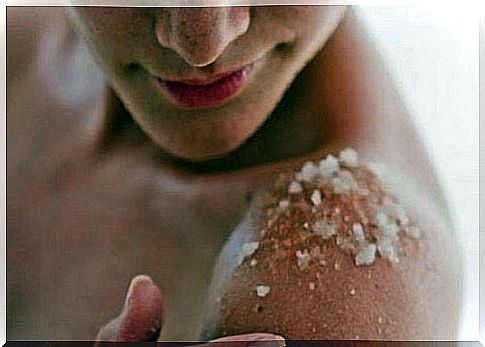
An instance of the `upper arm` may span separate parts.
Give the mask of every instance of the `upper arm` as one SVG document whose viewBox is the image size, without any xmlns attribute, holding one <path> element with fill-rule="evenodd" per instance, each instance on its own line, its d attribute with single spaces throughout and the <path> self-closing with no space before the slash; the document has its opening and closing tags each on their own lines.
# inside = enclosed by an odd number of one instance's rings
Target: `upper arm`
<svg viewBox="0 0 485 347">
<path fill-rule="evenodd" d="M 350 172 L 356 183 L 350 183 L 351 189 L 336 180 L 301 182 L 303 189 L 302 193 L 288 194 L 288 185 L 293 178 L 291 173 L 269 190 L 236 230 L 225 246 L 214 273 L 209 314 L 205 329 L 206 337 L 251 332 L 268 332 L 277 333 L 291 339 L 445 339 L 456 338 L 459 282 L 457 277 L 458 259 L 453 251 L 449 232 L 407 212 L 366 167 L 344 167 L 336 177 L 341 177 L 342 171 Z M 321 203 L 315 195 L 316 207 L 311 198 L 315 190 L 321 191 Z"/>
</svg>

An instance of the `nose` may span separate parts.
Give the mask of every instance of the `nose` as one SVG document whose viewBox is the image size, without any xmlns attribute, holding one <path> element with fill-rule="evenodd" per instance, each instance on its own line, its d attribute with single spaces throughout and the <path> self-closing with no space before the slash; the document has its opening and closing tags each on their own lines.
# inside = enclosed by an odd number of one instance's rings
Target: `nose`
<svg viewBox="0 0 485 347">
<path fill-rule="evenodd" d="M 201 8 L 169 8 L 163 11 L 158 15 L 156 23 L 156 34 L 158 42 L 163 46 L 172 49 L 182 57 L 186 62 L 192 66 L 199 67 L 207 66 L 217 60 L 229 44 L 248 30 L 250 22 L 250 11 L 249 7 L 205 7 Z"/>
</svg>

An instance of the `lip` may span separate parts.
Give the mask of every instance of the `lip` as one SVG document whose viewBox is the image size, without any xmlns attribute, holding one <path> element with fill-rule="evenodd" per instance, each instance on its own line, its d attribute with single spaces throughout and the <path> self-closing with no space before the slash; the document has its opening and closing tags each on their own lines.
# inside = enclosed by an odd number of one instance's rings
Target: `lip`
<svg viewBox="0 0 485 347">
<path fill-rule="evenodd" d="M 222 104 L 235 96 L 239 95 L 245 85 L 252 70 L 254 64 L 249 64 L 237 70 L 211 76 L 201 79 L 173 80 L 167 80 L 156 77 L 157 81 L 163 92 L 169 97 L 171 101 L 180 106 L 195 108 L 214 106 Z"/>
</svg>

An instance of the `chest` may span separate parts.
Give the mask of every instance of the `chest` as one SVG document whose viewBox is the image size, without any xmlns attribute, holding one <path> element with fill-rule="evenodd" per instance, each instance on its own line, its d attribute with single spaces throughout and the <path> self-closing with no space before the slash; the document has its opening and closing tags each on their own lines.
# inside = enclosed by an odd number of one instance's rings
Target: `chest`
<svg viewBox="0 0 485 347">
<path fill-rule="evenodd" d="M 247 203 L 245 197 L 251 186 L 248 182 L 226 183 L 222 180 L 210 181 L 164 174 L 144 151 L 125 149 L 103 157 L 89 158 L 80 146 L 77 151 L 71 151 L 71 158 L 61 150 L 56 154 L 46 154 L 44 159 L 9 174 L 8 209 L 8 272 L 9 308 L 15 317 L 14 321 L 21 336 L 58 338 L 89 338 L 117 312 L 130 279 L 140 273 L 148 274 L 162 286 L 167 302 L 168 323 L 191 313 L 193 322 L 195 308 L 203 305 L 205 288 L 210 278 L 214 259 L 226 238 L 237 223 Z M 37 322 L 18 321 L 22 316 L 30 317 Z"/>
</svg>

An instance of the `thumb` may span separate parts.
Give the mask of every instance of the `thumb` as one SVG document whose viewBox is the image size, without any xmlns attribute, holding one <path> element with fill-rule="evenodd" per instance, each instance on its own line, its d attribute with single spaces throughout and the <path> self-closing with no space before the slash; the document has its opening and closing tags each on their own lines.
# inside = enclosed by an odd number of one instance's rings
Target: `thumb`
<svg viewBox="0 0 485 347">
<path fill-rule="evenodd" d="M 138 342 L 153 341 L 157 340 L 161 330 L 163 310 L 162 307 L 162 298 L 160 290 L 153 282 L 150 277 L 143 275 L 138 275 L 131 281 L 125 301 L 124 307 L 120 315 L 101 328 L 96 338 L 99 341 Z"/>
</svg>

